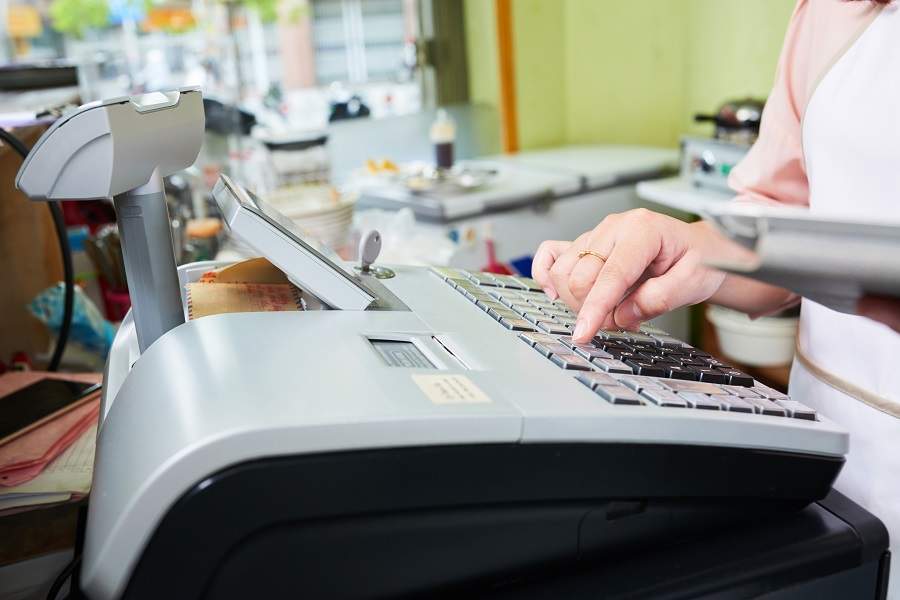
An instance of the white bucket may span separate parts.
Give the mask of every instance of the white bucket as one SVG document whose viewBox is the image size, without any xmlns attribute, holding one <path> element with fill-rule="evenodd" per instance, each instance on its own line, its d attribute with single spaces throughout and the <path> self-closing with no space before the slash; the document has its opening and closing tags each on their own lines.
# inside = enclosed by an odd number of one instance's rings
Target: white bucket
<svg viewBox="0 0 900 600">
<path fill-rule="evenodd" d="M 766 367 L 787 365 L 792 361 L 799 319 L 795 317 L 762 317 L 755 320 L 740 312 L 717 306 L 709 306 L 707 316 L 716 328 L 721 351 L 729 358 L 748 366 Z"/>
</svg>

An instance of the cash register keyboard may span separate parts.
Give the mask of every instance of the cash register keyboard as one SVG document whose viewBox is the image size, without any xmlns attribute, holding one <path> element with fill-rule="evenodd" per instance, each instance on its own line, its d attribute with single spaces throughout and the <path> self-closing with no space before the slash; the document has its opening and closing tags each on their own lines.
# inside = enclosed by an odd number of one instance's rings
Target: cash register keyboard
<svg viewBox="0 0 900 600">
<path fill-rule="evenodd" d="M 493 274 L 448 268 L 433 268 L 432 271 L 503 327 L 518 335 L 520 339 L 561 369 L 574 373 L 578 380 L 610 405 L 660 407 L 721 411 L 817 421 L 815 411 L 712 356 L 650 325 L 642 325 L 639 331 L 599 331 L 590 344 L 575 344 L 571 338 L 576 316 L 563 302 L 550 300 L 535 281 L 526 277 Z"/>
</svg>

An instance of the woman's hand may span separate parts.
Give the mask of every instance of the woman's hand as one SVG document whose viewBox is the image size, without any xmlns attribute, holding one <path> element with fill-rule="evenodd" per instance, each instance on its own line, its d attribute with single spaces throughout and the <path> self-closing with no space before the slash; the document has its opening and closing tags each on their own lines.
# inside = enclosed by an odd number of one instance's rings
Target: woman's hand
<svg viewBox="0 0 900 600">
<path fill-rule="evenodd" d="M 725 277 L 723 273 L 703 266 L 702 258 L 718 234 L 702 223 L 690 224 L 643 208 L 607 216 L 598 226 L 571 242 L 547 241 L 538 248 L 533 265 L 533 277 L 552 299 L 560 298 L 578 314 L 574 335 L 575 342 L 586 343 L 601 329 L 629 329 L 637 327 L 640 323 L 682 306 L 701 302 L 711 297 L 720 287 Z"/>
<path fill-rule="evenodd" d="M 890 298 L 874 296 L 865 296 L 859 301 L 857 309 L 858 313 L 873 320 L 883 323 L 900 333 L 900 300 Z"/>
</svg>

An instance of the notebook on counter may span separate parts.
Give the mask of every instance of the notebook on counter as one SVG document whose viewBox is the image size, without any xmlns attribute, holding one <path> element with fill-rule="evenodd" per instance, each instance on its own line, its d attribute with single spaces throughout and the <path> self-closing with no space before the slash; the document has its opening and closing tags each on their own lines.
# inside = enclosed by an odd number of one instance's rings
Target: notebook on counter
<svg viewBox="0 0 900 600">
<path fill-rule="evenodd" d="M 719 230 L 740 246 L 734 253 L 709 262 L 710 266 L 789 289 L 816 302 L 838 311 L 855 314 L 858 300 L 868 294 L 900 298 L 900 216 L 881 220 L 814 214 L 806 208 L 738 202 L 729 202 L 706 207 L 703 217 L 716 225 Z"/>
</svg>

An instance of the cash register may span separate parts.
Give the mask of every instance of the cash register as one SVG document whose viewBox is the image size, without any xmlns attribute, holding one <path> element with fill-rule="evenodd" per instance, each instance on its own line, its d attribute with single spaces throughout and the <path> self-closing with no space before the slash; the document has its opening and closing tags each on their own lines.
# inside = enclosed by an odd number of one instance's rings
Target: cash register
<svg viewBox="0 0 900 600">
<path fill-rule="evenodd" d="M 151 318 L 154 304 L 145 297 L 119 328 L 108 362 L 80 585 L 93 600 L 118 598 L 377 597 L 511 593 L 526 582 L 633 557 L 654 557 L 628 589 L 633 591 L 679 560 L 651 554 L 671 542 L 743 527 L 750 538 L 774 522 L 770 544 L 800 525 L 784 518 L 827 496 L 848 451 L 848 434 L 817 412 L 656 328 L 600 332 L 590 345 L 575 344 L 571 337 L 573 315 L 563 304 L 549 300 L 530 278 L 425 267 L 346 264 L 266 203 L 223 174 L 212 193 L 231 232 L 279 268 L 300 291 L 306 311 L 233 313 L 188 320 L 183 288 L 211 265 L 183 265 L 176 273 L 183 314 L 166 322 Z M 197 110 L 188 90 L 158 110 Z M 810 519 L 827 530 L 839 511 L 819 510 Z M 735 548 L 728 542 L 699 561 L 711 566 Z M 587 580 L 586 597 L 599 597 L 614 584 Z M 842 551 L 845 562 L 862 565 L 861 554 Z M 131 200 L 150 203 L 160 198 L 132 194 Z M 575 597 L 558 589 L 543 597 Z M 141 118 L 140 106 L 119 108 Z M 875 526 L 875 547 L 887 544 Z M 821 553 L 834 546 L 811 544 Z"/>
</svg>

